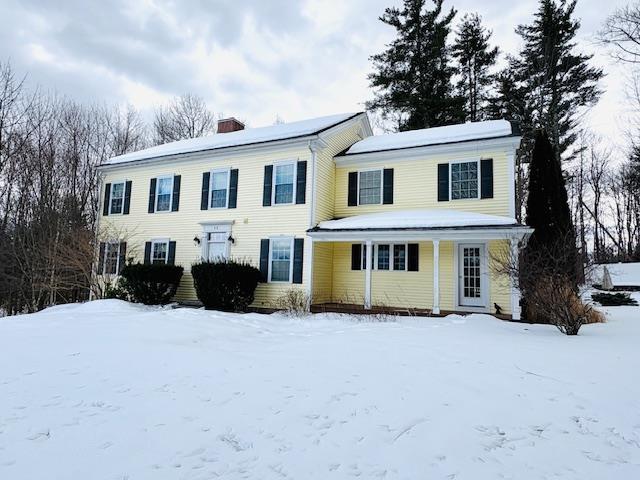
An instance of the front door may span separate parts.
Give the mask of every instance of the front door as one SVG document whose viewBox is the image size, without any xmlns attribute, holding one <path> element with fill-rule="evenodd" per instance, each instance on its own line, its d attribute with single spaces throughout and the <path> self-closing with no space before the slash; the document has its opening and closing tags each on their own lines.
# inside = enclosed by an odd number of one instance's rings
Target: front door
<svg viewBox="0 0 640 480">
<path fill-rule="evenodd" d="M 459 306 L 482 307 L 486 306 L 485 302 L 484 261 L 484 244 L 460 244 L 458 255 L 459 280 L 458 284 L 459 294 Z"/>
</svg>

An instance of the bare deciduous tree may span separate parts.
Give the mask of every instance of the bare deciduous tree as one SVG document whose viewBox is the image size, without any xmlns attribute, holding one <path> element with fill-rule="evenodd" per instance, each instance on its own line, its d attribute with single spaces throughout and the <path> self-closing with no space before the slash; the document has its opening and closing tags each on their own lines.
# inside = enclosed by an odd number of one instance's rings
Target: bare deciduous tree
<svg viewBox="0 0 640 480">
<path fill-rule="evenodd" d="M 201 97 L 189 93 L 175 98 L 167 105 L 158 107 L 155 112 L 154 125 L 154 144 L 161 144 L 184 139 L 196 138 L 215 133 L 216 121 L 214 114 L 209 110 L 205 102 Z"/>
<path fill-rule="evenodd" d="M 640 63 L 640 4 L 637 3 L 616 9 L 606 20 L 603 27 L 599 33 L 599 37 L 602 43 L 613 47 L 612 55 L 618 60 L 630 63 Z"/>
</svg>

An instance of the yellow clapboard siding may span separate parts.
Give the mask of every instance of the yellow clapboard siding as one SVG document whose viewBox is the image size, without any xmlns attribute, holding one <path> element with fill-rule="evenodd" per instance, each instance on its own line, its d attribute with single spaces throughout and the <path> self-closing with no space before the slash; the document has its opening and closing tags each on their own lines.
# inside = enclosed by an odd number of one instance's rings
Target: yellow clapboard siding
<svg viewBox="0 0 640 480">
<path fill-rule="evenodd" d="M 418 159 L 390 161 L 383 163 L 363 163 L 357 166 L 335 168 L 335 217 L 342 217 L 387 211 L 413 209 L 446 209 L 450 208 L 472 212 L 503 216 L 509 216 L 512 191 L 509 184 L 509 161 L 506 153 L 491 151 L 472 151 L 466 154 L 444 155 L 436 155 Z M 493 158 L 494 184 L 494 197 L 490 199 L 457 200 L 437 202 L 437 164 L 457 160 L 475 160 L 479 158 Z M 394 168 L 394 201 L 392 205 L 370 205 L 348 206 L 348 172 L 376 168 Z"/>
</svg>

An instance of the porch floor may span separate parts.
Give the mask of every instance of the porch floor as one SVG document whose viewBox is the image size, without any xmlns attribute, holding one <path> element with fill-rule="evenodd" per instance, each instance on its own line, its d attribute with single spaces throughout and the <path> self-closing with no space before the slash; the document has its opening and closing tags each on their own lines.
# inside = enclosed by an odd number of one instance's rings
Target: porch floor
<svg viewBox="0 0 640 480">
<path fill-rule="evenodd" d="M 451 314 L 470 315 L 470 312 L 450 311 L 442 311 L 438 314 L 433 314 L 431 309 L 410 308 L 402 307 L 386 307 L 374 306 L 370 309 L 365 309 L 363 305 L 357 304 L 333 303 L 311 304 L 311 313 L 334 313 L 357 314 L 383 314 L 405 316 L 443 317 Z M 503 320 L 512 320 L 511 315 L 506 315 L 488 314 Z"/>
</svg>

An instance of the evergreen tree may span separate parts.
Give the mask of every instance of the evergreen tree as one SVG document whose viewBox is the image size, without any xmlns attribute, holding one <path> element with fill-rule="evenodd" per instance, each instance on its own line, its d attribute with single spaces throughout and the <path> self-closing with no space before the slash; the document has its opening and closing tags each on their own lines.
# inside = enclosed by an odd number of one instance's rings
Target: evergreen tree
<svg viewBox="0 0 640 480">
<path fill-rule="evenodd" d="M 446 125 L 461 122 L 464 117 L 463 106 L 464 100 L 455 94 L 451 79 L 455 72 L 455 68 L 451 63 L 451 53 L 447 40 L 456 11 L 452 8 L 447 14 L 442 12 L 443 0 L 432 0 L 434 4 L 433 10 L 426 9 L 427 0 L 405 0 L 402 8 L 387 8 L 380 18 L 382 22 L 395 28 L 397 32 L 397 38 L 387 46 L 387 50 L 371 57 L 375 72 L 369 75 L 370 86 L 375 90 L 374 99 L 366 104 L 368 109 L 380 111 L 383 118 L 398 117 L 398 130 L 408 130 Z"/>
<path fill-rule="evenodd" d="M 524 90 L 525 97 L 533 114 L 533 128 L 543 128 L 548 132 L 558 161 L 576 139 L 576 128 L 581 110 L 597 103 L 601 93 L 597 83 L 603 76 L 602 70 L 589 65 L 592 55 L 578 54 L 575 49 L 575 38 L 581 22 L 573 18 L 577 0 L 540 0 L 539 7 L 531 24 L 518 26 L 516 32 L 523 40 L 524 46 L 518 57 L 510 57 L 509 67 Z"/>
<path fill-rule="evenodd" d="M 535 229 L 526 246 L 524 258 L 530 255 L 536 258 L 542 258 L 549 257 L 552 273 L 566 274 L 575 289 L 577 285 L 577 253 L 575 235 L 562 168 L 547 133 L 538 129 L 536 133 L 530 168 L 526 224 Z"/>
<path fill-rule="evenodd" d="M 485 29 L 478 14 L 474 13 L 470 15 L 465 14 L 457 28 L 455 41 L 452 50 L 453 57 L 457 59 L 459 65 L 458 69 L 460 77 L 457 87 L 459 92 L 465 99 L 465 112 L 466 120 L 477 121 L 487 118 L 487 109 L 488 89 L 493 82 L 495 77 L 490 72 L 490 68 L 495 65 L 499 52 L 498 47 L 490 48 L 489 42 L 492 32 Z"/>
</svg>

